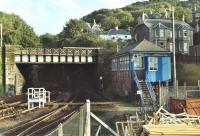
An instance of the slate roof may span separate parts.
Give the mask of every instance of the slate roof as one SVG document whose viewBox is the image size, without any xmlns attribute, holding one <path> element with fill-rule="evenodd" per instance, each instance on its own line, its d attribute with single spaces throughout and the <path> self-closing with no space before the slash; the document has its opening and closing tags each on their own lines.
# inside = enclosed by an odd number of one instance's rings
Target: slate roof
<svg viewBox="0 0 200 136">
<path fill-rule="evenodd" d="M 157 52 L 162 53 L 170 53 L 168 50 L 164 49 L 159 46 L 158 46 L 151 42 L 145 39 L 139 43 L 135 43 L 124 48 L 119 51 L 115 56 L 116 56 L 129 53 L 130 52 L 148 52 L 152 53 L 153 51 L 153 53 Z"/>
<path fill-rule="evenodd" d="M 151 42 L 145 39 L 143 41 L 139 43 L 136 47 L 132 49 L 132 51 L 139 52 L 168 52 L 168 51 L 164 49 L 159 46 L 158 46 Z"/>
<path fill-rule="evenodd" d="M 117 34 L 124 35 L 131 35 L 131 33 L 123 29 L 110 29 L 110 30 L 106 32 L 102 32 L 101 34 L 103 35 L 107 34 L 108 35 L 119 35 Z"/>
<path fill-rule="evenodd" d="M 155 28 L 155 26 L 157 26 L 163 28 L 165 27 L 169 29 L 172 29 L 173 25 L 172 27 L 172 22 L 171 20 L 157 19 L 146 19 L 144 22 L 145 25 L 150 28 Z M 175 21 L 175 28 L 178 29 L 183 29 L 181 28 L 192 30 L 194 29 L 188 24 L 182 21 Z"/>
<path fill-rule="evenodd" d="M 200 13 L 200 9 L 197 10 L 192 13 Z"/>
</svg>

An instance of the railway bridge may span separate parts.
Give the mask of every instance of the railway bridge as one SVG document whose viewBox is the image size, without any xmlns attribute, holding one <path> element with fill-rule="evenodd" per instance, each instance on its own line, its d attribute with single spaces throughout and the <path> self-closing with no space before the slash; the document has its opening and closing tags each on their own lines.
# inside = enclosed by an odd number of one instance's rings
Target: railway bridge
<svg viewBox="0 0 200 136">
<path fill-rule="evenodd" d="M 78 83 L 80 81 L 84 81 L 88 78 L 92 81 L 97 80 L 99 73 L 96 72 L 103 59 L 102 54 L 103 49 L 97 48 L 74 47 L 52 48 L 19 48 L 15 46 L 11 45 L 6 45 L 2 47 L 2 57 L 3 81 L 4 91 L 7 93 L 16 94 L 20 94 L 23 90 L 27 90 L 23 87 L 37 86 L 38 87 L 55 86 L 56 82 L 62 85 L 57 84 L 57 86 L 61 86 L 66 87 L 72 86 L 72 82 L 77 82 L 73 87 L 79 86 Z M 89 77 L 93 75 L 93 77 Z M 78 76 L 82 76 L 81 78 Z"/>
</svg>

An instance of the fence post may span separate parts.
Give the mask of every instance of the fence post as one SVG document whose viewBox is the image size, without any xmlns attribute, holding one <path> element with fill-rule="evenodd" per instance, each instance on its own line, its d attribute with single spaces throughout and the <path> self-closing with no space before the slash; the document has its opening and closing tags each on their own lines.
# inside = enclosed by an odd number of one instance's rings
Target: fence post
<svg viewBox="0 0 200 136">
<path fill-rule="evenodd" d="M 161 89 L 162 91 L 161 87 L 161 83 L 159 79 L 159 106 L 163 105 L 162 104 L 161 100 L 162 102 L 162 100 L 161 96 L 162 98 L 162 93 Z"/>
<path fill-rule="evenodd" d="M 79 121 L 79 136 L 82 136 L 84 132 L 84 127 L 83 114 L 84 110 L 83 112 L 83 108 L 84 104 L 81 108 L 80 106 L 80 111 L 79 116 L 80 114 Z"/>
<path fill-rule="evenodd" d="M 90 100 L 87 99 L 86 102 L 86 120 L 85 131 L 84 136 L 91 136 L 91 128 L 90 124 L 91 126 L 90 121 Z"/>
<path fill-rule="evenodd" d="M 58 136 L 63 136 L 63 126 L 61 122 L 58 127 Z"/>
<path fill-rule="evenodd" d="M 178 88 L 179 84 L 177 79 L 176 84 L 176 95 L 175 93 L 176 97 L 177 99 L 178 97 L 179 92 L 178 94 L 179 88 L 179 86 Z"/>
<path fill-rule="evenodd" d="M 165 98 L 166 96 L 165 100 L 166 98 L 166 105 L 168 110 L 169 108 L 169 84 L 167 80 L 166 83 L 166 94 Z"/>
<path fill-rule="evenodd" d="M 185 98 L 187 98 L 186 86 L 186 82 L 184 82 L 184 90 Z"/>
</svg>

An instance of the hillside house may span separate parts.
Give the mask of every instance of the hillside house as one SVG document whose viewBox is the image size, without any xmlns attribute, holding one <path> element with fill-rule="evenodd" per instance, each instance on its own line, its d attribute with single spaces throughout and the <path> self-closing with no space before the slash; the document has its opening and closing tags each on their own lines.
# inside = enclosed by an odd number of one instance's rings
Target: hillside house
<svg viewBox="0 0 200 136">
<path fill-rule="evenodd" d="M 197 10 L 195 7 L 192 14 L 193 14 L 193 23 L 195 30 L 194 28 L 194 32 L 199 32 L 200 30 L 200 9 Z"/>
<path fill-rule="evenodd" d="M 152 88 L 155 88 L 158 84 L 158 82 L 165 83 L 171 80 L 171 52 L 156 45 L 144 39 L 143 41 L 134 44 L 122 49 L 118 53 L 113 56 L 112 61 L 112 82 L 114 93 L 117 95 L 125 97 L 129 95 L 134 96 L 138 93 L 139 93 L 142 98 L 140 98 L 145 100 L 145 99 L 149 100 L 149 98 L 150 98 L 155 101 L 156 101 L 157 97 L 155 96 L 160 92 L 153 92 L 156 90 Z M 136 91 L 141 91 L 139 92 Z"/>
<path fill-rule="evenodd" d="M 131 38 L 131 33 L 123 29 L 118 29 L 118 27 L 114 28 L 116 29 L 111 29 L 108 31 L 100 33 L 100 37 L 106 40 L 111 40 L 115 41 L 120 40 L 124 41 L 132 39 Z"/>
<path fill-rule="evenodd" d="M 144 19 L 143 17 L 143 22 L 137 25 L 134 31 L 135 40 L 138 42 L 141 42 L 144 38 L 156 44 L 157 45 L 170 51 L 172 51 L 173 47 L 172 38 L 172 26 L 173 28 L 172 22 L 171 20 L 159 19 Z M 193 46 L 193 28 L 188 24 L 183 21 L 175 21 L 175 26 L 176 52 L 184 54 L 188 54 L 189 52 L 189 47 L 192 46 Z"/>
<path fill-rule="evenodd" d="M 89 22 L 85 23 L 85 28 L 88 33 L 96 34 L 100 34 L 102 32 L 101 27 L 101 25 L 96 23 L 95 19 L 93 22 L 94 23 L 87 23 Z"/>
</svg>

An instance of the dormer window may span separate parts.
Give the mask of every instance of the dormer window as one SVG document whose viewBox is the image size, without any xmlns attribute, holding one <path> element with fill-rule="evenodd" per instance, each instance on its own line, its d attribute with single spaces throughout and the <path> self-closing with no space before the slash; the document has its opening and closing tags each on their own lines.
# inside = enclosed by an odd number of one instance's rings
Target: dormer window
<svg viewBox="0 0 200 136">
<path fill-rule="evenodd" d="M 188 31 L 187 30 L 183 30 L 183 36 L 186 37 L 188 36 Z"/>
<path fill-rule="evenodd" d="M 155 37 L 162 37 L 160 38 L 164 37 L 164 29 L 156 29 L 155 32 Z"/>
<path fill-rule="evenodd" d="M 172 31 L 169 31 L 169 35 L 171 39 L 173 36 L 173 35 Z"/>
<path fill-rule="evenodd" d="M 160 37 L 164 37 L 164 29 L 160 29 Z"/>
</svg>

